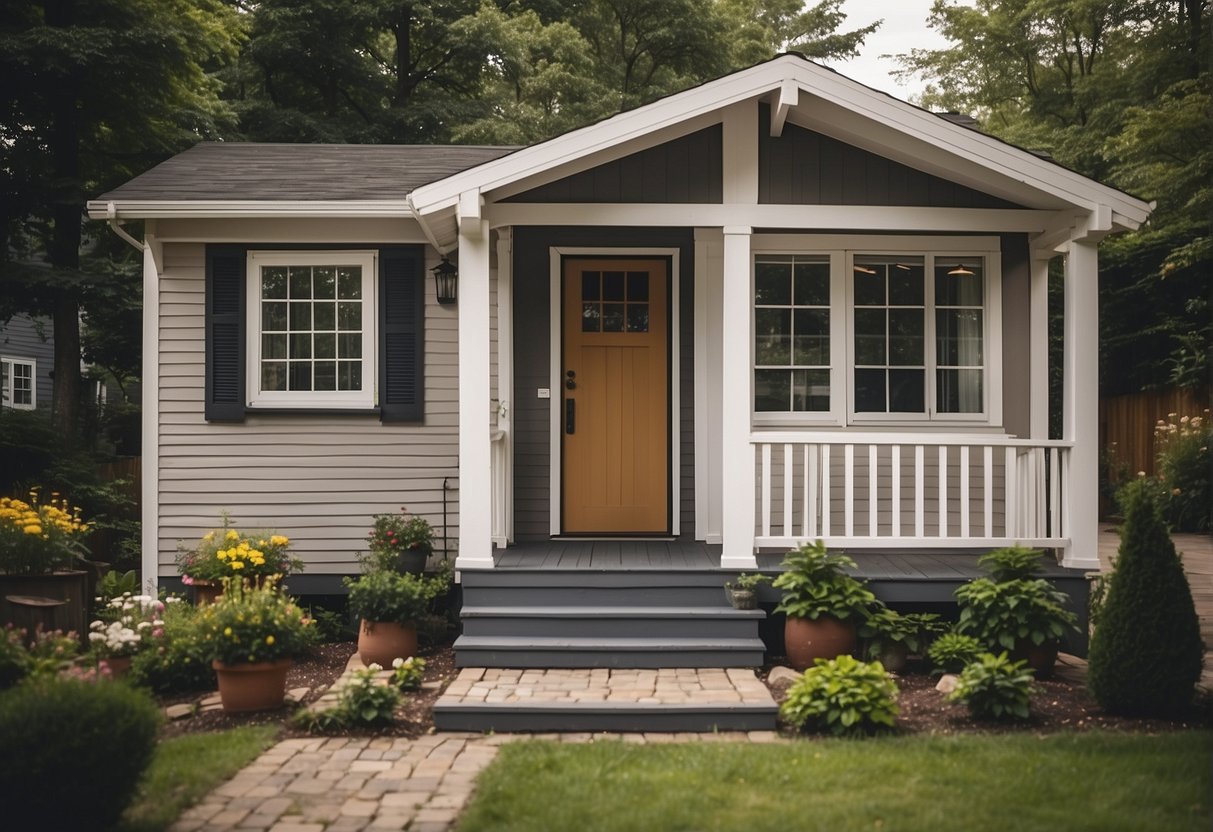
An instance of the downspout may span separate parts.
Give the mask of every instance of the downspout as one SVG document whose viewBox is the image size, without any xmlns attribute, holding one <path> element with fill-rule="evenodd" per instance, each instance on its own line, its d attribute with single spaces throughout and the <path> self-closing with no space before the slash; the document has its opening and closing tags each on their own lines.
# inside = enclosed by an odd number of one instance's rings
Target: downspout
<svg viewBox="0 0 1213 832">
<path fill-rule="evenodd" d="M 117 210 L 114 202 L 111 201 L 106 204 L 106 221 L 109 226 L 118 236 L 140 252 L 144 251 L 145 243 L 140 242 L 127 232 L 117 220 Z"/>
</svg>

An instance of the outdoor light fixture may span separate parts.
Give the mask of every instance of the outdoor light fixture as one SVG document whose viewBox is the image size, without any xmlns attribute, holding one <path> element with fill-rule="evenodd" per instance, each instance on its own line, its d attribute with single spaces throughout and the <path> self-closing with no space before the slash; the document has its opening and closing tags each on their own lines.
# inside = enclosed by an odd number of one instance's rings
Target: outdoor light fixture
<svg viewBox="0 0 1213 832">
<path fill-rule="evenodd" d="M 443 255 L 441 263 L 431 270 L 435 277 L 436 294 L 438 303 L 446 305 L 457 303 L 457 287 L 458 271 L 456 266 L 450 263 L 448 257 Z"/>
<path fill-rule="evenodd" d="M 964 263 L 956 265 L 954 268 L 946 273 L 950 276 L 974 276 L 975 272 L 967 268 Z"/>
</svg>

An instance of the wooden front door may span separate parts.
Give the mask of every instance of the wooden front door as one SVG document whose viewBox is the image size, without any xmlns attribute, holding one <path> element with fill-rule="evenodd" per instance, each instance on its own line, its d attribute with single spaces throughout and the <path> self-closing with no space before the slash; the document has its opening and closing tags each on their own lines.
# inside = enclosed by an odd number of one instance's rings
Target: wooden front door
<svg viewBox="0 0 1213 832">
<path fill-rule="evenodd" d="M 668 263 L 664 260 L 638 259 L 565 259 L 563 273 L 563 352 L 561 424 L 562 446 L 562 530 L 567 533 L 665 533 L 669 532 L 668 359 Z"/>
</svg>

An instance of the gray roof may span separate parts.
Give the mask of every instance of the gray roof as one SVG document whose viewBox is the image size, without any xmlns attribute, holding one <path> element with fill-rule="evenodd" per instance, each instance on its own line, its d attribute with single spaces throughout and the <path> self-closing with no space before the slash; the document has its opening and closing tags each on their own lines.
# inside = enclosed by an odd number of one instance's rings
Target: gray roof
<svg viewBox="0 0 1213 832">
<path fill-rule="evenodd" d="M 488 146 L 285 144 L 221 142 L 204 142 L 171 158 L 97 199 L 101 201 L 151 200 L 401 200 L 418 187 L 510 153 L 517 148 Z"/>
</svg>

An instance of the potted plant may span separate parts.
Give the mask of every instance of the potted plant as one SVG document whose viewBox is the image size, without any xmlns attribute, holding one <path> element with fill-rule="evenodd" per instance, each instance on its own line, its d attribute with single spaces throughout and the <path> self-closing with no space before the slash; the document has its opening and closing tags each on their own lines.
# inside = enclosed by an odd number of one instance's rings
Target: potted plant
<svg viewBox="0 0 1213 832">
<path fill-rule="evenodd" d="M 774 587 L 783 590 L 783 597 L 775 612 L 785 613 L 785 647 L 790 664 L 800 670 L 808 669 L 817 658 L 832 659 L 839 655 L 852 653 L 856 646 L 856 623 L 875 600 L 875 596 L 858 580 L 846 573 L 845 568 L 854 568 L 855 562 L 845 555 L 829 553 L 821 540 L 811 544 L 806 543 L 786 555 L 781 567 L 784 571 L 773 582 Z"/>
<path fill-rule="evenodd" d="M 368 534 L 369 547 L 378 567 L 421 576 L 433 549 L 433 531 L 431 525 L 423 518 L 409 514 L 404 506 L 399 513 L 373 515 L 373 527 Z"/>
<path fill-rule="evenodd" d="M 199 612 L 199 627 L 217 676 L 223 709 L 229 712 L 261 711 L 281 707 L 284 701 L 286 674 L 295 657 L 302 653 L 311 642 L 311 620 L 278 585 L 276 577 L 270 576 L 259 582 L 238 578 L 223 578 L 222 595 Z"/>
<path fill-rule="evenodd" d="M 115 677 L 125 676 L 130 669 L 133 655 L 154 637 L 163 634 L 164 621 L 162 617 L 165 607 L 164 603 L 147 595 L 134 595 L 130 592 L 125 592 L 106 603 L 98 612 L 98 619 L 91 622 L 88 637 L 97 658 L 106 662 Z"/>
<path fill-rule="evenodd" d="M 358 647 L 359 656 L 365 664 L 377 663 L 383 666 L 391 666 L 394 659 L 415 656 L 417 648 L 417 620 L 428 611 L 430 602 L 439 590 L 438 582 L 410 574 L 401 574 L 384 569 L 374 569 L 355 580 L 345 578 L 350 612 L 360 620 Z"/>
<path fill-rule="evenodd" d="M 0 623 L 11 622 L 20 617 L 9 597 L 49 598 L 63 602 L 53 626 L 78 633 L 85 630 L 85 602 L 88 597 L 88 573 L 79 567 L 88 553 L 82 539 L 92 530 L 81 518 L 81 511 L 56 492 L 44 503 L 41 498 L 41 488 L 35 487 L 29 491 L 28 500 L 0 496 Z"/>
<path fill-rule="evenodd" d="M 725 583 L 724 587 L 727 600 L 735 608 L 741 610 L 751 610 L 757 608 L 757 590 L 760 585 L 771 580 L 769 576 L 758 574 L 749 574 L 742 572 L 734 579 Z"/>
<path fill-rule="evenodd" d="M 879 660 L 886 670 L 897 672 L 904 670 L 911 654 L 921 655 L 930 636 L 941 629 L 937 614 L 917 613 L 902 614 L 878 602 L 868 613 L 866 618 L 859 628 L 859 636 L 866 641 L 866 658 Z"/>
<path fill-rule="evenodd" d="M 207 532 L 193 548 L 186 549 L 183 543 L 179 543 L 176 564 L 184 584 L 194 588 L 196 602 L 200 605 L 213 602 L 220 592 L 223 580 L 232 577 L 256 581 L 272 575 L 283 576 L 302 571 L 303 562 L 290 554 L 290 540 L 285 536 L 269 531 L 255 531 L 243 532 L 233 527 L 231 519 L 225 512 L 222 516 L 222 527 Z"/>
<path fill-rule="evenodd" d="M 957 632 L 975 637 L 991 650 L 1009 650 L 1012 659 L 1025 661 L 1040 675 L 1051 673 L 1058 651 L 1058 640 L 1068 630 L 1076 629 L 1076 616 L 1064 607 L 1068 597 L 1043 579 L 1030 576 L 1038 571 L 1039 552 L 1012 547 L 989 553 L 979 562 L 988 567 L 994 577 L 976 579 L 957 589 L 955 595 L 960 605 L 960 613 L 956 628 Z"/>
</svg>

